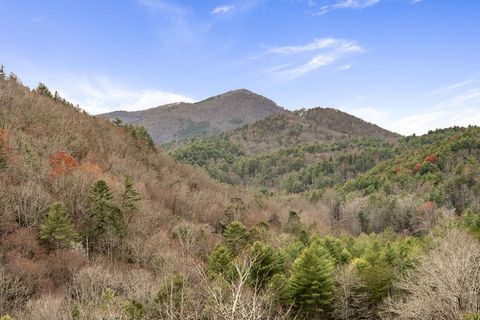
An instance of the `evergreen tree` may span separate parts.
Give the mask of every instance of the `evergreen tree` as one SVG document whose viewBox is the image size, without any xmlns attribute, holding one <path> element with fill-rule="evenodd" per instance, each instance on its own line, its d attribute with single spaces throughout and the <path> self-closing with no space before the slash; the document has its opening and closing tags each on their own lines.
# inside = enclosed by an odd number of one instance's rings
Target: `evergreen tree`
<svg viewBox="0 0 480 320">
<path fill-rule="evenodd" d="M 225 277 L 225 278 L 229 278 L 232 270 L 232 264 L 233 258 L 232 254 L 228 248 L 223 245 L 219 245 L 211 254 L 208 259 L 208 269 L 209 275 L 213 277 L 217 275 L 221 275 Z"/>
<path fill-rule="evenodd" d="M 326 306 L 329 305 L 333 297 L 333 282 L 332 273 L 334 268 L 334 264 L 327 250 L 315 241 L 307 248 L 303 252 L 294 262 L 291 272 L 291 276 L 289 280 L 288 294 L 296 307 L 305 312 L 316 312 L 323 311 Z"/>
<path fill-rule="evenodd" d="M 252 265 L 250 279 L 251 284 L 258 287 L 262 287 L 271 279 L 273 275 L 283 271 L 283 264 L 284 260 L 282 256 L 274 251 L 270 246 L 263 243 L 259 241 L 255 241 L 250 248 L 250 254 L 254 261 Z"/>
<path fill-rule="evenodd" d="M 100 236 L 106 233 L 106 232 L 110 227 L 117 235 L 121 237 L 124 235 L 124 224 L 122 212 L 112 201 L 113 197 L 109 187 L 105 181 L 101 180 L 95 182 L 90 192 L 88 213 L 90 220 L 90 236 Z"/>
<path fill-rule="evenodd" d="M 133 178 L 130 176 L 126 176 L 124 180 L 124 191 L 122 195 L 122 204 L 124 209 L 131 212 L 136 210 L 138 209 L 137 204 L 141 199 L 140 194 L 136 191 L 134 187 Z"/>
<path fill-rule="evenodd" d="M 246 227 L 242 223 L 237 221 L 232 221 L 227 227 L 224 233 L 225 240 L 226 246 L 232 253 L 236 255 L 248 242 L 248 232 Z"/>
<path fill-rule="evenodd" d="M 51 205 L 47 216 L 44 222 L 40 227 L 39 238 L 48 245 L 56 248 L 67 247 L 79 237 L 69 217 L 66 209 L 63 203 L 57 202 Z"/>
<path fill-rule="evenodd" d="M 0 79 L 3 79 L 1 80 L 5 79 L 5 77 L 4 66 L 2 65 L 0 65 Z"/>
<path fill-rule="evenodd" d="M 336 264 L 339 265 L 349 262 L 352 258 L 350 253 L 340 239 L 332 237 L 326 237 L 315 241 L 320 241 L 320 242 L 334 259 Z"/>
<path fill-rule="evenodd" d="M 35 90 L 35 91 L 43 95 L 53 99 L 53 96 L 51 92 L 45 84 L 41 83 L 40 82 Z"/>
</svg>

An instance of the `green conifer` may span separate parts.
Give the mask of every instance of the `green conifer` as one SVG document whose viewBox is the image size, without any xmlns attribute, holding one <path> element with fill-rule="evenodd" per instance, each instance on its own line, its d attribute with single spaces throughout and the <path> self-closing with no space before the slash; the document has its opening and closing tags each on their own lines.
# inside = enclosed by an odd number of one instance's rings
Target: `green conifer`
<svg viewBox="0 0 480 320">
<path fill-rule="evenodd" d="M 109 187 L 105 181 L 101 180 L 95 182 L 90 192 L 88 213 L 90 220 L 90 236 L 100 236 L 106 233 L 109 228 L 112 228 L 115 233 L 121 237 L 124 235 L 124 224 L 122 212 L 112 201 L 113 197 Z"/>
<path fill-rule="evenodd" d="M 137 210 L 138 208 L 137 204 L 141 199 L 140 194 L 136 191 L 134 187 L 133 178 L 130 176 L 126 176 L 124 180 L 124 191 L 122 195 L 122 204 L 124 209 L 131 212 Z"/>
<path fill-rule="evenodd" d="M 301 310 L 305 312 L 321 312 L 332 300 L 333 281 L 332 274 L 334 268 L 334 264 L 327 250 L 321 246 L 318 242 L 313 242 L 310 246 L 306 248 L 298 258 L 294 261 L 289 282 L 288 293 L 294 305 Z"/>
<path fill-rule="evenodd" d="M 270 246 L 263 243 L 259 241 L 255 241 L 250 248 L 250 254 L 253 260 L 250 277 L 250 281 L 252 285 L 258 287 L 262 287 L 271 279 L 273 275 L 283 271 L 283 266 L 284 260 L 282 256 L 273 250 Z"/>
<path fill-rule="evenodd" d="M 38 93 L 53 99 L 53 95 L 46 85 L 42 83 L 39 83 L 36 89 L 34 90 Z"/>
<path fill-rule="evenodd" d="M 224 233 L 225 241 L 227 247 L 232 253 L 236 255 L 248 242 L 248 233 L 247 229 L 241 222 L 237 221 L 232 221 L 227 227 Z"/>
<path fill-rule="evenodd" d="M 233 256 L 229 249 L 223 245 L 219 245 L 211 254 L 208 259 L 208 271 L 210 276 L 214 277 L 218 275 L 222 275 L 226 278 L 229 278 L 232 267 Z"/>
<path fill-rule="evenodd" d="M 40 226 L 39 238 L 48 245 L 57 248 L 69 247 L 78 237 L 78 235 L 70 219 L 64 204 L 59 202 L 55 202 L 50 206 L 49 211 L 45 220 Z"/>
</svg>

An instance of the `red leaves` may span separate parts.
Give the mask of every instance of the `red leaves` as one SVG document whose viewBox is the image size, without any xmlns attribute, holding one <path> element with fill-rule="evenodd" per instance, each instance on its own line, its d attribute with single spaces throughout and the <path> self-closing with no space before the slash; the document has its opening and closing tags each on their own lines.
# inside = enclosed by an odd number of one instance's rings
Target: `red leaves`
<svg viewBox="0 0 480 320">
<path fill-rule="evenodd" d="M 417 208 L 417 212 L 422 213 L 426 213 L 434 211 L 436 208 L 437 210 L 437 204 L 431 201 L 427 201 L 425 202 Z"/>
<path fill-rule="evenodd" d="M 413 174 L 416 174 L 421 168 L 421 164 L 419 163 L 418 162 L 412 170 Z"/>
<path fill-rule="evenodd" d="M 439 158 L 438 157 L 437 155 L 433 154 L 428 156 L 424 159 L 425 162 L 429 162 L 434 164 L 438 163 Z"/>
<path fill-rule="evenodd" d="M 10 153 L 11 149 L 11 147 L 9 143 L 8 142 L 9 139 L 7 130 L 3 129 L 0 129 L 0 155 L 6 155 Z"/>
<path fill-rule="evenodd" d="M 66 175 L 70 173 L 78 167 L 78 162 L 70 155 L 63 151 L 52 154 L 49 160 L 49 163 L 51 167 L 50 174 L 51 177 L 56 177 Z"/>
</svg>

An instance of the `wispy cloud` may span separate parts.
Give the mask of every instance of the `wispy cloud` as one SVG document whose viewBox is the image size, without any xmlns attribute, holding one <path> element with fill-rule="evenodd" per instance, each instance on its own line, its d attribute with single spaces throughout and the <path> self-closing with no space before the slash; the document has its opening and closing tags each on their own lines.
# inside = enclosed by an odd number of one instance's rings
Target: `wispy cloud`
<svg viewBox="0 0 480 320">
<path fill-rule="evenodd" d="M 474 79 L 470 79 L 468 80 L 467 80 L 450 85 L 425 93 L 424 95 L 428 96 L 429 95 L 436 95 L 448 92 L 449 91 L 467 86 L 471 84 L 478 83 L 479 81 Z"/>
<path fill-rule="evenodd" d="M 378 110 L 374 108 L 346 108 L 345 110 L 366 120 L 380 125 L 385 128 L 402 134 L 409 135 L 414 133 L 419 134 L 423 134 L 431 130 L 459 125 L 457 126 L 480 125 L 480 87 L 472 85 L 476 82 L 466 81 L 460 83 L 442 88 L 442 99 L 432 103 L 431 107 L 418 108 L 415 113 L 403 116 L 400 116 L 394 111 L 387 112 Z"/>
<path fill-rule="evenodd" d="M 341 9 L 362 9 L 373 6 L 381 2 L 379 1 L 381 0 L 342 0 L 331 4 L 325 5 L 322 6 L 317 14 L 319 15 L 323 15 L 331 11 Z"/>
<path fill-rule="evenodd" d="M 346 64 L 338 67 L 337 70 L 343 70 L 341 71 L 349 70 L 353 67 L 353 63 L 349 63 L 351 64 Z"/>
<path fill-rule="evenodd" d="M 58 90 L 65 95 L 67 99 L 79 104 L 83 109 L 92 114 L 98 114 L 118 110 L 135 111 L 175 102 L 195 102 L 192 98 L 182 95 L 174 93 L 149 89 L 131 89 L 113 82 L 108 76 L 94 76 L 96 77 L 83 78 L 72 82 L 76 85 Z"/>
<path fill-rule="evenodd" d="M 329 37 L 329 38 L 316 39 L 310 43 L 302 45 L 275 47 L 267 50 L 266 54 L 274 54 L 281 57 L 282 63 L 269 69 L 267 72 L 276 79 L 287 80 L 291 80 L 302 76 L 323 67 L 333 64 L 347 55 L 364 51 L 364 49 L 353 41 Z M 343 66 L 345 70 L 350 67 Z"/>
<path fill-rule="evenodd" d="M 235 8 L 235 6 L 233 5 L 222 5 L 214 8 L 211 13 L 214 14 L 222 14 L 230 12 L 234 10 Z"/>
<path fill-rule="evenodd" d="M 211 14 L 216 15 L 224 14 L 229 13 L 238 13 L 247 12 L 256 8 L 266 0 L 234 0 L 230 3 L 217 6 L 212 9 Z"/>
<path fill-rule="evenodd" d="M 170 0 L 135 0 L 155 18 L 151 20 L 154 28 L 157 28 L 157 34 L 162 37 L 163 43 L 166 45 L 179 46 L 188 45 L 197 40 L 202 33 L 209 28 L 208 23 L 199 23 L 191 7 L 184 5 L 180 5 L 175 3 Z M 159 15 L 160 19 L 155 16 Z"/>
<path fill-rule="evenodd" d="M 301 53 L 304 52 L 313 51 L 325 48 L 330 47 L 336 44 L 340 40 L 333 38 L 324 38 L 322 39 L 316 39 L 312 42 L 304 45 L 292 46 L 288 46 L 278 47 L 272 48 L 267 51 L 268 53 L 291 54 Z"/>
<path fill-rule="evenodd" d="M 147 8 L 151 10 L 168 12 L 174 14 L 182 14 L 186 11 L 183 7 L 171 4 L 171 3 L 165 0 L 137 0 L 138 3 Z"/>
</svg>

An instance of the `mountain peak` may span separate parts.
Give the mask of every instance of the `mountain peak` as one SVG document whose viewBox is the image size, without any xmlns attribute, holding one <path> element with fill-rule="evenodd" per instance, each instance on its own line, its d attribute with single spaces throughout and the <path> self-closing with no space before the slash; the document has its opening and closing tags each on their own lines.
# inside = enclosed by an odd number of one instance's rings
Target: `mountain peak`
<svg viewBox="0 0 480 320">
<path fill-rule="evenodd" d="M 113 112 L 101 115 L 110 119 L 119 118 L 125 122 L 143 126 L 147 128 L 156 143 L 165 143 L 173 141 L 177 141 L 229 131 L 265 118 L 269 116 L 284 111 L 274 101 L 246 89 L 237 89 L 194 103 L 175 103 L 135 112 Z"/>
</svg>

